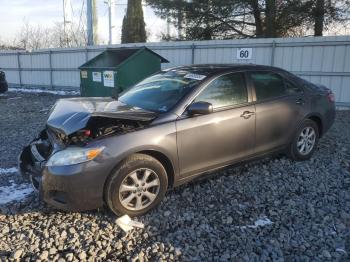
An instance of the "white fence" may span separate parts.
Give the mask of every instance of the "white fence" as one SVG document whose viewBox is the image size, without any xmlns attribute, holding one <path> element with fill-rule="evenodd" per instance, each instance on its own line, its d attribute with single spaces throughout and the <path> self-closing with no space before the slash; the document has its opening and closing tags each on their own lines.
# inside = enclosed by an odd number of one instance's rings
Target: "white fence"
<svg viewBox="0 0 350 262">
<path fill-rule="evenodd" d="M 55 89 L 79 89 L 80 80 L 78 67 L 107 48 L 138 46 L 144 45 L 168 59 L 171 63 L 163 64 L 163 68 L 181 65 L 211 63 L 251 63 L 277 66 L 290 71 L 312 82 L 322 84 L 330 88 L 334 91 L 338 105 L 350 106 L 350 36 L 340 36 L 338 37 L 315 37 L 293 38 L 257 39 L 231 40 L 193 41 L 168 42 L 103 46 L 96 46 L 84 48 L 39 50 L 34 52 L 0 52 L 0 66 L 6 73 L 8 81 L 11 86 L 37 87 Z M 250 53 L 247 59 L 238 59 L 236 51 L 240 48 L 247 48 Z"/>
</svg>

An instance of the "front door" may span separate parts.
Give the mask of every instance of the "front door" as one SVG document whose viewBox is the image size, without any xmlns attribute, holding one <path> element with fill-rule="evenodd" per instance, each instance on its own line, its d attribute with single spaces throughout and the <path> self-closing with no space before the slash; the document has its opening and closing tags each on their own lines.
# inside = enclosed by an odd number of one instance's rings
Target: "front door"
<svg viewBox="0 0 350 262">
<path fill-rule="evenodd" d="M 190 116 L 185 113 L 177 121 L 177 141 L 180 170 L 180 174 L 182 178 L 210 169 L 222 166 L 244 157 L 253 153 L 254 149 L 255 127 L 255 107 L 249 103 L 248 95 L 244 73 L 230 73 L 219 77 L 212 81 L 196 98 L 194 102 L 201 101 L 210 102 L 213 106 L 214 112 L 210 114 Z"/>
</svg>

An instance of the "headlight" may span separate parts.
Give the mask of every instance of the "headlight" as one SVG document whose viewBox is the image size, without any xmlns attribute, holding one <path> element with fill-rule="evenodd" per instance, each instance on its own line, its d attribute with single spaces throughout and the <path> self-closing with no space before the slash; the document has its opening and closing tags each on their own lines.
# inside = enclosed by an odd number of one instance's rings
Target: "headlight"
<svg viewBox="0 0 350 262">
<path fill-rule="evenodd" d="M 104 147 L 94 148 L 84 148 L 72 147 L 58 152 L 51 156 L 46 164 L 46 166 L 63 166 L 76 164 L 86 162 L 91 160 L 98 156 L 102 151 L 103 151 Z"/>
</svg>

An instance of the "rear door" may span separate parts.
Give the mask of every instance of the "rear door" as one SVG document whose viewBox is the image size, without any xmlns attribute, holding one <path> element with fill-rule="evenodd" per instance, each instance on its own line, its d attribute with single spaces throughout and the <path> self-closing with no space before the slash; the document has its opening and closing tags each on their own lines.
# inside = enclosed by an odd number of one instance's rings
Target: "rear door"
<svg viewBox="0 0 350 262">
<path fill-rule="evenodd" d="M 253 153 L 254 149 L 255 125 L 255 107 L 251 103 L 251 98 L 246 86 L 246 79 L 244 73 L 231 73 L 219 77 L 214 80 L 196 97 L 194 101 L 203 101 L 211 103 L 213 106 L 214 112 L 210 114 L 190 116 L 185 113 L 177 121 L 177 140 L 180 171 L 181 177 L 185 177 L 227 164 L 233 161 L 244 157 Z"/>
<path fill-rule="evenodd" d="M 303 90 L 294 83 L 277 73 L 269 71 L 258 71 L 249 73 L 251 84 L 254 86 L 253 91 L 254 100 L 256 100 L 255 108 L 256 112 L 256 139 L 255 152 L 258 153 L 279 148 L 288 144 L 298 124 L 303 118 L 306 107 L 306 102 L 304 98 Z"/>
</svg>

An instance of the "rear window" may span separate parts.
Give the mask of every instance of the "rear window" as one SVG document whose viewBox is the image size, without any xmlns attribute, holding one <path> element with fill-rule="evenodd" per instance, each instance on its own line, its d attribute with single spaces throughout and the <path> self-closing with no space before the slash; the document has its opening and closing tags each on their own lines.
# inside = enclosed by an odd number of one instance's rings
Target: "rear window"
<svg viewBox="0 0 350 262">
<path fill-rule="evenodd" d="M 278 97 L 285 94 L 285 92 L 284 81 L 282 77 L 277 74 L 270 72 L 251 72 L 250 75 L 255 87 L 256 94 L 257 100 L 264 100 L 276 97 Z"/>
<path fill-rule="evenodd" d="M 290 81 L 286 79 L 285 80 L 285 85 L 286 91 L 288 94 L 292 94 L 301 93 L 302 91 L 302 89 L 298 86 Z"/>
</svg>

